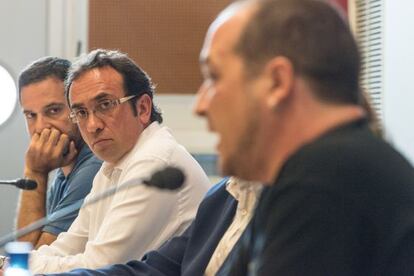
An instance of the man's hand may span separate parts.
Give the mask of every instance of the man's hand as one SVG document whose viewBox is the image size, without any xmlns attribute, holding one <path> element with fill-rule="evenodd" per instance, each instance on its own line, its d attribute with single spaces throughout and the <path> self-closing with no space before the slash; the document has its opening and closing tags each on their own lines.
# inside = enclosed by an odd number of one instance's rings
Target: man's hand
<svg viewBox="0 0 414 276">
<path fill-rule="evenodd" d="M 73 161 L 77 154 L 77 151 L 75 147 L 74 141 L 70 141 L 68 135 L 61 132 L 54 128 L 49 129 L 43 129 L 41 133 L 35 133 L 32 137 L 29 147 L 26 153 L 25 162 L 25 176 L 29 176 L 32 174 L 47 174 L 54 169 L 68 165 Z"/>
<path fill-rule="evenodd" d="M 35 133 L 32 137 L 30 144 L 25 157 L 25 167 L 24 176 L 37 182 L 37 189 L 32 191 L 22 191 L 19 199 L 17 221 L 17 229 L 24 227 L 46 215 L 46 198 L 48 174 L 54 169 L 64 167 L 70 164 L 75 158 L 77 154 L 74 141 L 71 142 L 67 134 L 63 134 L 55 128 L 43 129 L 41 133 Z M 18 239 L 31 242 L 36 248 L 43 244 L 48 244 L 55 240 L 57 236 L 46 233 L 42 233 L 41 230 L 36 230 Z"/>
</svg>

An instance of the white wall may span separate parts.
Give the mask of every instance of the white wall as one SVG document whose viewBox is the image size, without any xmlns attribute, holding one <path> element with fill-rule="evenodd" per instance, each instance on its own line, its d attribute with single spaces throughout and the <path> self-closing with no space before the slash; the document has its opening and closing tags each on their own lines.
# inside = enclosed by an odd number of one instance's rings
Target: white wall
<svg viewBox="0 0 414 276">
<path fill-rule="evenodd" d="M 414 24 L 414 1 L 400 0 L 385 0 L 384 18 L 385 22 L 384 35 L 384 87 L 384 119 L 387 138 L 398 148 L 402 151 L 405 156 L 414 164 L 414 68 L 414 32 L 413 28 Z"/>
<path fill-rule="evenodd" d="M 208 154 L 213 153 L 217 138 L 215 134 L 209 133 L 207 130 L 207 124 L 206 120 L 195 116 L 192 111 L 193 104 L 195 100 L 195 95 L 162 95 L 160 96 L 156 96 L 155 100 L 157 105 L 161 108 L 163 114 L 164 122 L 168 127 L 172 129 L 177 140 L 184 145 L 185 145 L 188 150 L 193 153 L 206 153 Z"/>
<path fill-rule="evenodd" d="M 78 55 L 78 45 L 80 42 L 80 53 L 84 53 L 88 47 L 87 45 L 88 27 L 88 7 L 89 1 L 48 0 L 48 7 L 47 16 L 48 20 L 47 29 L 48 34 L 47 41 L 48 55 L 63 57 L 72 60 Z"/>
<path fill-rule="evenodd" d="M 10 70 L 13 77 L 17 80 L 17 76 L 20 70 L 28 63 L 46 54 L 46 0 L 29 1 L 21 0 L 0 0 L 0 63 L 5 67 Z M 4 125 L 0 126 L 0 179 L 10 179 L 17 178 L 22 176 L 24 155 L 28 141 L 24 120 L 18 105 L 17 105 L 10 119 Z M 0 189 L 0 236 L 11 231 L 14 219 L 17 199 L 17 191 L 14 187 L 2 186 Z"/>
</svg>

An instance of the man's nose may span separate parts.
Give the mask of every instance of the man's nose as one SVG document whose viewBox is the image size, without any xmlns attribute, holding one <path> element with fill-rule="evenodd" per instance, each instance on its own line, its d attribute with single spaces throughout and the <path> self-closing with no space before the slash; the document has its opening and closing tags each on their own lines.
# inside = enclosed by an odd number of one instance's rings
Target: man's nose
<svg viewBox="0 0 414 276">
<path fill-rule="evenodd" d="M 104 128 L 104 123 L 102 119 L 97 116 L 95 112 L 90 112 L 88 115 L 88 116 L 85 123 L 86 131 L 90 133 L 95 133 Z M 80 124 L 80 128 L 82 127 Z"/>
<path fill-rule="evenodd" d="M 43 129 L 47 128 L 51 128 L 53 126 L 48 118 L 47 118 L 40 114 L 38 114 L 38 115 L 35 122 L 35 132 L 37 133 L 41 133 Z"/>
<path fill-rule="evenodd" d="M 211 96 L 209 95 L 211 88 L 207 81 L 204 81 L 202 85 L 200 87 L 198 91 L 196 96 L 196 100 L 193 107 L 193 112 L 199 116 L 205 116 L 207 112 L 210 102 L 210 100 Z"/>
</svg>

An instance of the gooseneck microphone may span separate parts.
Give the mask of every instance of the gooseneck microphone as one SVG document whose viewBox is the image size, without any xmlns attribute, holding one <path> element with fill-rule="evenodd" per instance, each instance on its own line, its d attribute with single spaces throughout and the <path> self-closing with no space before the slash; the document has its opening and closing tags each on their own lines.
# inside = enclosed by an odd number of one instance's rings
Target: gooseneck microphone
<svg viewBox="0 0 414 276">
<path fill-rule="evenodd" d="M 47 224 L 56 220 L 64 217 L 76 210 L 93 204 L 116 193 L 129 187 L 141 185 L 143 184 L 150 187 L 167 190 L 175 190 L 179 188 L 184 184 L 185 176 L 181 170 L 175 167 L 166 167 L 156 172 L 148 179 L 139 178 L 130 180 L 117 186 L 112 187 L 93 197 L 84 200 L 79 200 L 71 205 L 36 221 L 27 226 L 15 231 L 0 238 L 0 248 L 4 247 L 5 244 L 11 241 L 15 240 L 36 230 L 41 228 Z"/>
<path fill-rule="evenodd" d="M 143 183 L 148 186 L 152 186 L 161 189 L 174 190 L 180 188 L 184 182 L 185 178 L 185 177 L 182 171 L 178 168 L 169 166 L 170 167 L 166 167 L 162 170 L 155 172 L 149 180 L 144 180 Z"/>
<path fill-rule="evenodd" d="M 17 179 L 13 180 L 0 180 L 0 185 L 11 185 L 24 190 L 33 190 L 37 188 L 37 184 L 36 181 L 29 179 Z"/>
</svg>

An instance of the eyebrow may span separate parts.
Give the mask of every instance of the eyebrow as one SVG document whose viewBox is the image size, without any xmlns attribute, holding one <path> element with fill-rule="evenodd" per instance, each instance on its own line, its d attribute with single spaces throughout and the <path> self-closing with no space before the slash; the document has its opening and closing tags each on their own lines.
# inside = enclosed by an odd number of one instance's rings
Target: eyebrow
<svg viewBox="0 0 414 276">
<path fill-rule="evenodd" d="M 54 107 L 61 107 L 66 105 L 66 104 L 58 102 L 53 102 L 49 104 L 43 107 L 42 106 L 42 110 L 43 110 Z M 27 109 L 23 109 L 23 113 L 36 113 L 31 110 Z"/>
<path fill-rule="evenodd" d="M 23 114 L 31 113 L 35 113 L 33 111 L 25 109 L 21 110 L 23 111 Z"/>
<path fill-rule="evenodd" d="M 107 92 L 101 92 L 90 101 L 98 102 L 100 100 L 107 98 L 109 96 L 113 96 L 113 95 Z M 86 105 L 83 103 L 75 103 L 70 106 L 71 109 L 84 107 Z"/>
<path fill-rule="evenodd" d="M 59 107 L 66 106 L 66 104 L 62 103 L 51 103 L 42 108 L 43 110 L 46 109 L 53 107 Z"/>
</svg>

